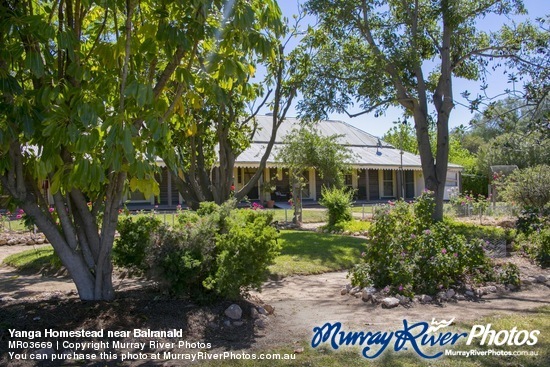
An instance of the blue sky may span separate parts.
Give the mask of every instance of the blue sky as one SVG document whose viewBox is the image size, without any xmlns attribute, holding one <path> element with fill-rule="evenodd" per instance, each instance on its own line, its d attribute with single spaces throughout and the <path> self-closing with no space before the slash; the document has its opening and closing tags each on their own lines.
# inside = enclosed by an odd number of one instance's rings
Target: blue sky
<svg viewBox="0 0 550 367">
<path fill-rule="evenodd" d="M 402 110 L 398 108 L 391 108 L 386 111 L 386 114 L 377 118 L 372 114 L 368 114 L 353 118 L 349 118 L 346 114 L 330 114 L 329 119 L 345 121 L 376 136 L 381 136 L 395 124 L 392 123 L 402 116 Z M 466 103 L 459 94 L 467 89 L 472 95 L 478 94 L 480 83 L 454 78 L 453 83 L 453 87 L 454 97 L 457 103 L 451 114 L 450 123 L 451 128 L 458 126 L 462 124 L 467 125 L 474 115 L 469 109 L 460 105 L 460 103 Z M 550 0 L 523 0 L 529 15 L 521 17 L 515 17 L 511 20 L 520 21 L 529 18 L 533 19 L 539 16 L 550 13 Z M 508 82 L 507 77 L 502 73 L 503 69 L 500 69 L 493 72 L 489 75 L 488 82 L 489 87 L 487 91 L 489 95 L 500 95 L 505 89 L 513 87 Z M 486 31 L 496 31 L 505 23 L 511 21 L 505 17 L 493 15 L 479 21 L 480 28 Z M 279 4 L 285 16 L 292 20 L 292 15 L 297 13 L 297 0 L 279 0 Z M 289 111 L 288 116 L 296 116 L 297 114 L 293 107 Z M 308 27 L 304 21 L 303 28 Z M 269 111 L 266 109 L 261 111 L 265 113 Z M 516 85 L 516 88 L 521 88 L 521 86 Z M 310 17 L 308 21 L 312 21 Z"/>
</svg>

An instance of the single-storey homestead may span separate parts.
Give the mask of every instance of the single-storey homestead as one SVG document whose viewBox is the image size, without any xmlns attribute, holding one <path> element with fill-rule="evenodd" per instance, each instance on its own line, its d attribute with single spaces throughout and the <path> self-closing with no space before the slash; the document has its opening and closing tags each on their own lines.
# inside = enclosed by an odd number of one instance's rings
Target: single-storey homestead
<svg viewBox="0 0 550 367">
<path fill-rule="evenodd" d="M 345 178 L 345 184 L 356 190 L 356 199 L 365 202 L 374 202 L 400 198 L 411 199 L 419 195 L 424 189 L 424 181 L 419 156 L 399 149 L 362 130 L 340 121 L 327 120 L 318 122 L 315 127 L 319 133 L 325 136 L 340 135 L 339 142 L 351 150 L 353 158 L 351 164 L 352 170 Z M 277 149 L 281 146 L 286 135 L 299 125 L 300 121 L 295 118 L 287 118 L 280 127 L 275 144 L 260 181 L 249 194 L 248 198 L 265 200 L 274 199 L 286 200 L 290 190 L 289 171 L 276 161 Z M 272 116 L 257 116 L 258 128 L 249 147 L 237 157 L 234 170 L 234 186 L 238 191 L 255 173 L 270 138 Z M 160 182 L 160 196 L 157 200 L 157 204 L 171 206 L 183 203 L 169 171 L 163 166 Z M 319 200 L 324 182 L 313 168 L 304 173 L 307 182 L 303 192 L 303 199 Z M 446 184 L 447 188 L 460 187 L 462 166 L 449 163 Z M 139 193 L 133 193 L 131 199 L 153 204 L 155 199 L 146 199 Z M 275 188 L 275 192 L 269 194 L 260 190 L 264 182 L 269 182 L 269 186 Z M 448 199 L 448 190 L 446 190 L 444 199 Z"/>
</svg>

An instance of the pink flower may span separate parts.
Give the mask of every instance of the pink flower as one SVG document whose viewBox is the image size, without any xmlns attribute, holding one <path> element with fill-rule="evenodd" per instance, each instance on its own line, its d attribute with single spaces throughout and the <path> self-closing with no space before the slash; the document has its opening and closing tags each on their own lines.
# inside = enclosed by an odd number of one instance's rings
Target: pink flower
<svg viewBox="0 0 550 367">
<path fill-rule="evenodd" d="M 365 257 L 366 255 L 365 251 L 364 253 L 363 251 L 361 254 L 361 257 Z"/>
<path fill-rule="evenodd" d="M 402 291 L 403 290 L 403 286 L 401 284 L 398 289 L 400 290 L 398 291 Z"/>
<path fill-rule="evenodd" d="M 416 237 L 416 235 L 415 234 L 411 234 L 410 238 L 413 239 L 417 238 Z"/>
<path fill-rule="evenodd" d="M 453 254 L 454 257 L 458 257 L 458 254 L 456 253 Z"/>
<path fill-rule="evenodd" d="M 441 251 L 442 254 L 446 254 L 447 252 L 447 251 L 444 247 Z"/>
<path fill-rule="evenodd" d="M 56 210 L 52 207 L 50 207 L 49 210 L 50 213 L 52 213 Z"/>
<path fill-rule="evenodd" d="M 427 229 L 425 231 L 424 229 L 424 234 L 429 235 L 431 234 L 431 230 Z"/>
<path fill-rule="evenodd" d="M 25 213 L 23 209 L 19 209 L 18 213 L 20 214 L 24 214 Z"/>
<path fill-rule="evenodd" d="M 21 219 L 22 217 L 22 215 L 21 214 L 17 214 L 16 219 Z"/>
</svg>

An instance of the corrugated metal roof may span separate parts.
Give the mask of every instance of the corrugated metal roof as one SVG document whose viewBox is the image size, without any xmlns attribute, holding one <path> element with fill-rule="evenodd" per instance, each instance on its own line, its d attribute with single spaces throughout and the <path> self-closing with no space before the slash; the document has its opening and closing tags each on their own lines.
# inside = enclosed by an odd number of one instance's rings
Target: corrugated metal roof
<svg viewBox="0 0 550 367">
<path fill-rule="evenodd" d="M 370 134 L 341 121 L 328 120 L 319 122 L 314 125 L 318 132 L 324 136 L 341 135 L 339 142 L 350 149 L 353 157 L 350 163 L 355 168 L 399 169 L 401 167 L 408 170 L 421 170 L 420 156 L 407 152 L 403 152 L 403 160 L 401 166 L 401 157 L 400 150 Z M 256 167 L 265 151 L 271 132 L 272 116 L 257 116 L 258 129 L 249 148 L 239 155 L 234 163 L 238 166 Z M 276 156 L 285 136 L 300 126 L 300 121 L 295 118 L 287 118 L 280 127 L 277 136 L 275 145 L 267 161 L 269 166 L 277 166 Z M 449 170 L 462 170 L 461 166 L 449 163 Z"/>
<path fill-rule="evenodd" d="M 379 142 L 378 138 L 368 133 L 341 121 L 326 120 L 317 122 L 313 125 L 320 135 L 325 136 L 342 135 L 339 141 L 342 145 L 351 146 L 369 146 L 376 147 Z M 253 138 L 253 143 L 261 143 L 268 142 L 271 136 L 272 120 L 273 116 L 257 116 L 256 120 L 258 128 Z M 294 129 L 300 127 L 300 120 L 296 118 L 286 118 L 280 126 L 276 139 L 276 143 L 282 143 L 286 136 Z M 380 141 L 381 145 L 391 147 L 391 145 L 381 140 Z"/>
</svg>

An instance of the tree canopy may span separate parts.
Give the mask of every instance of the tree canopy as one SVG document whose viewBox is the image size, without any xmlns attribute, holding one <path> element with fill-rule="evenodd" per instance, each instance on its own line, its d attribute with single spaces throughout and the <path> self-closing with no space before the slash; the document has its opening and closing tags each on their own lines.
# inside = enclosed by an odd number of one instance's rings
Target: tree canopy
<svg viewBox="0 0 550 367">
<path fill-rule="evenodd" d="M 307 54 L 310 77 L 303 87 L 304 100 L 299 106 L 303 113 L 314 118 L 324 117 L 328 111 L 345 112 L 351 117 L 374 111 L 380 115 L 390 105 L 401 106 L 408 116 L 413 116 L 426 189 L 434 191 L 436 198 L 435 219 L 441 219 L 448 161 L 449 137 L 448 123 L 450 114 L 455 104 L 452 85 L 455 76 L 477 81 L 485 70 L 487 58 L 505 58 L 515 54 L 525 35 L 510 27 L 507 32 L 519 37 L 500 37 L 478 30 L 475 24 L 478 20 L 492 13 L 499 15 L 525 12 L 521 1 L 471 0 L 407 1 L 349 0 L 308 0 L 305 5 L 307 10 L 319 18 L 319 26 L 311 32 L 308 45 L 313 51 Z M 351 106 L 359 106 L 364 111 L 354 114 L 348 113 Z M 433 124 L 437 128 L 435 139 L 430 138 L 429 127 Z M 430 148 L 435 145 L 435 155 Z"/>
<path fill-rule="evenodd" d="M 228 91 L 238 84 L 238 93 L 247 96 L 253 93 L 241 80 L 247 78 L 252 64 L 240 57 L 254 48 L 260 54 L 272 53 L 262 28 L 266 24 L 281 28 L 279 9 L 274 1 L 165 1 L 85 2 L 68 0 L 60 2 L 52 1 L 24 2 L 5 0 L 0 5 L 0 178 L 3 187 L 47 237 L 75 282 L 81 299 L 96 300 L 113 298 L 111 253 L 119 209 L 126 186 L 149 195 L 158 192 L 158 185 L 154 178 L 157 157 L 166 151 L 181 125 L 192 135 L 198 130 L 197 122 L 188 117 L 186 106 L 196 107 L 202 104 L 204 96 L 229 101 Z M 49 207 L 48 199 L 53 200 L 53 208 Z M 203 82 L 215 78 L 215 83 Z M 181 118 L 172 118 L 177 112 Z"/>
</svg>

